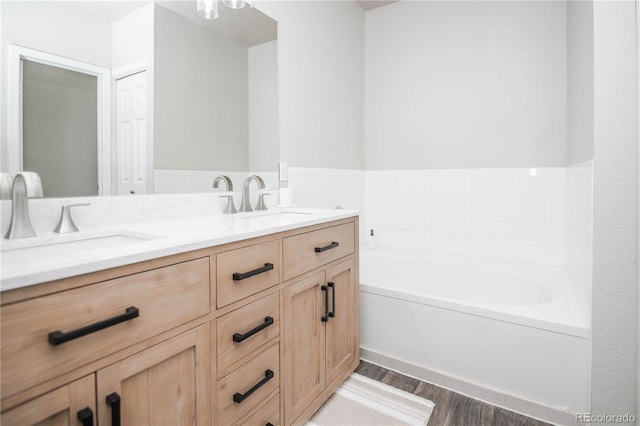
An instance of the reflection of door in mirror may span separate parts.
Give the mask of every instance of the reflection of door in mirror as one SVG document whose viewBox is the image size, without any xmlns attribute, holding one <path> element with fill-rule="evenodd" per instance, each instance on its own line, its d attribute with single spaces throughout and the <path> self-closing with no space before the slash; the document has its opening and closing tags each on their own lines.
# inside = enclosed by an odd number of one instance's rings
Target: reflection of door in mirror
<svg viewBox="0 0 640 426">
<path fill-rule="evenodd" d="M 97 80 L 96 76 L 22 59 L 22 93 L 23 169 L 39 173 L 44 184 L 44 192 L 47 197 L 83 196 L 98 195 L 98 127 Z"/>
<path fill-rule="evenodd" d="M 117 177 L 117 195 L 138 194 L 145 194 L 147 190 L 146 176 L 147 172 L 146 163 L 146 150 L 147 146 L 146 131 L 146 71 L 138 73 L 121 78 L 116 81 L 116 128 L 117 136 L 116 145 L 118 164 L 116 173 Z"/>
</svg>

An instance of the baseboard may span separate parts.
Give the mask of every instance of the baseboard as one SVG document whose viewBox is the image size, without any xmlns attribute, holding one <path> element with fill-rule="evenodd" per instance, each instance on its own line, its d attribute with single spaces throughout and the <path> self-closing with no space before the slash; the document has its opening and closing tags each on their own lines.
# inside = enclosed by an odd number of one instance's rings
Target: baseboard
<svg viewBox="0 0 640 426">
<path fill-rule="evenodd" d="M 453 391 L 475 399 L 550 423 L 562 425 L 575 423 L 575 413 L 571 413 L 558 408 L 539 403 L 528 399 L 508 394 L 498 390 L 490 388 L 453 376 L 421 366 L 361 347 L 360 352 L 360 358 L 366 361 L 397 372 Z"/>
</svg>

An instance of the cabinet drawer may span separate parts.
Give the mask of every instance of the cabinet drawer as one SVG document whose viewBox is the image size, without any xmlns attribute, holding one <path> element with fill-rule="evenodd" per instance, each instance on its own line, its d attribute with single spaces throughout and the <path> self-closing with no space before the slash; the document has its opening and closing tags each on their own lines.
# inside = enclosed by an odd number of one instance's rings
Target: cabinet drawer
<svg viewBox="0 0 640 426">
<path fill-rule="evenodd" d="M 217 254 L 217 307 L 221 308 L 279 283 L 279 242 L 275 240 Z"/>
<path fill-rule="evenodd" d="M 277 394 L 267 402 L 264 406 L 260 407 L 250 416 L 234 424 L 234 426 L 244 425 L 245 426 L 264 426 L 270 423 L 274 426 L 279 426 L 280 422 L 280 413 L 279 394 Z"/>
<path fill-rule="evenodd" d="M 222 425 L 232 424 L 243 416 L 250 412 L 253 408 L 263 403 L 265 399 L 278 390 L 279 386 L 279 346 L 276 344 L 251 360 L 218 382 L 218 423 Z"/>
<path fill-rule="evenodd" d="M 207 257 L 123 277 L 3 307 L 1 314 L 2 350 L 2 396 L 8 396 L 65 373 L 203 315 L 209 313 L 209 262 Z M 97 329 L 65 342 L 56 344 L 50 342 L 52 332 L 63 332 L 63 339 L 73 331 L 85 330 L 93 325 Z M 123 315 L 133 307 L 137 308 L 139 315 Z M 124 320 L 111 326 L 105 321 L 117 318 Z"/>
<path fill-rule="evenodd" d="M 236 310 L 218 319 L 217 326 L 218 373 L 224 376 L 231 366 L 261 346 L 279 335 L 279 293 L 275 293 Z"/>
<path fill-rule="evenodd" d="M 355 229 L 353 222 L 289 237 L 283 239 L 283 254 L 284 276 L 285 281 L 333 261 L 354 252 Z"/>
</svg>

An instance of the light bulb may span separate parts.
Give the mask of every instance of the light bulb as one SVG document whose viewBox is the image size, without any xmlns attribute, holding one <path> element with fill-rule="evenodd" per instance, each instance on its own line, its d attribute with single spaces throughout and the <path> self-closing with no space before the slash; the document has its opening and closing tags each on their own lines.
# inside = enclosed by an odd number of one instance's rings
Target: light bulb
<svg viewBox="0 0 640 426">
<path fill-rule="evenodd" d="M 218 5 L 218 0 L 197 0 L 197 13 L 204 18 L 211 20 L 219 18 Z"/>
<path fill-rule="evenodd" d="M 239 9 L 244 7 L 245 5 L 245 0 L 223 0 L 223 3 L 228 7 L 234 9 Z"/>
</svg>

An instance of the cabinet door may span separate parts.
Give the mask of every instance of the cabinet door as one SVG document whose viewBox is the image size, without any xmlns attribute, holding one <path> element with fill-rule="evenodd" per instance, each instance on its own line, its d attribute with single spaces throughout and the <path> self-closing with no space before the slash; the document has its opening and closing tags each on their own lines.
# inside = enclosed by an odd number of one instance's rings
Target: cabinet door
<svg viewBox="0 0 640 426">
<path fill-rule="evenodd" d="M 358 318 L 357 305 L 357 287 L 355 269 L 355 260 L 351 260 L 329 268 L 326 272 L 327 285 L 329 289 L 329 299 L 330 313 L 326 328 L 326 380 L 328 385 L 334 380 L 353 362 L 357 355 L 358 344 L 357 337 L 357 322 Z"/>
<path fill-rule="evenodd" d="M 283 324 L 284 382 L 283 386 L 285 403 L 285 419 L 284 424 L 291 424 L 325 388 L 325 323 L 321 319 L 325 314 L 325 291 L 320 290 L 324 283 L 324 271 L 313 276 L 295 283 L 283 290 Z"/>
<path fill-rule="evenodd" d="M 96 409 L 95 386 L 95 380 L 94 375 L 90 375 L 41 396 L 2 414 L 0 418 L 2 425 L 20 425 L 75 426 L 84 424 L 82 419 L 86 420 L 87 424 L 94 425 Z"/>
<path fill-rule="evenodd" d="M 201 425 L 210 424 L 210 380 L 211 374 L 210 351 L 210 324 L 205 324 L 98 371 L 97 388 L 100 425 L 110 425 L 115 416 L 120 416 L 120 425 L 151 425 L 155 424 L 190 425 Z"/>
</svg>

